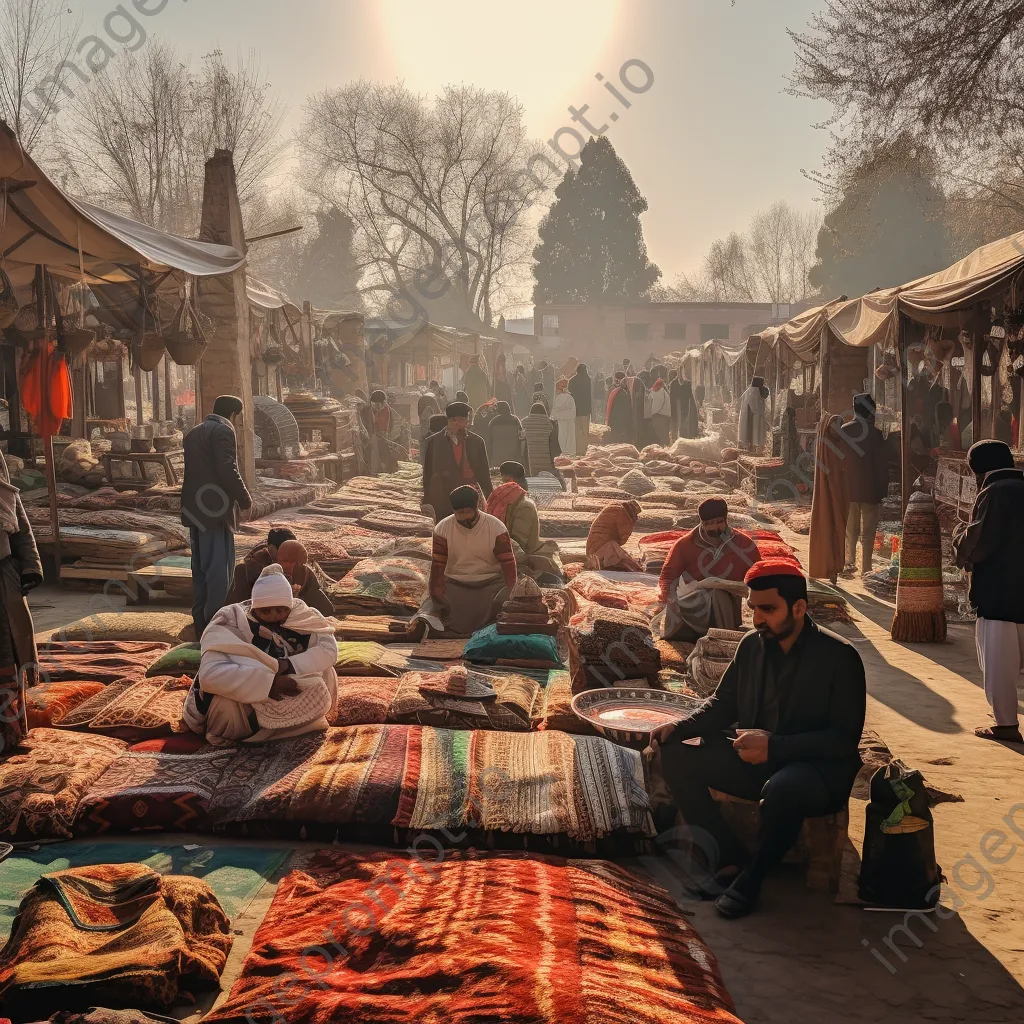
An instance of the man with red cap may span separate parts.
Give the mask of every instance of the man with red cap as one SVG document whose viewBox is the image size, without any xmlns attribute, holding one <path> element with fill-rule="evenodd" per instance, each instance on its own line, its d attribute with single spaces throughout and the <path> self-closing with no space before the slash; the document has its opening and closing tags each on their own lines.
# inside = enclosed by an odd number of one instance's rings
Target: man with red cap
<svg viewBox="0 0 1024 1024">
<path fill-rule="evenodd" d="M 742 584 L 746 571 L 761 559 L 753 538 L 728 526 L 728 504 L 723 498 L 707 498 L 698 508 L 699 526 L 686 532 L 673 546 L 660 575 L 660 597 L 666 606 L 662 635 L 665 639 L 693 642 L 706 635 L 710 628 L 739 629 L 742 621 L 741 601 L 746 592 Z"/>
<path fill-rule="evenodd" d="M 864 666 L 856 649 L 842 638 L 816 625 L 807 613 L 807 581 L 793 559 L 775 558 L 762 561 L 745 574 L 755 629 L 744 637 L 711 702 L 691 719 L 659 732 L 663 775 L 690 831 L 694 854 L 698 856 L 696 887 L 702 896 L 716 899 L 716 909 L 727 918 L 743 917 L 754 909 L 763 880 L 798 839 L 804 819 L 835 813 L 846 806 L 861 763 L 859 745 L 865 717 L 866 691 Z M 749 856 L 724 821 L 710 789 L 761 803 L 757 844 Z"/>
</svg>

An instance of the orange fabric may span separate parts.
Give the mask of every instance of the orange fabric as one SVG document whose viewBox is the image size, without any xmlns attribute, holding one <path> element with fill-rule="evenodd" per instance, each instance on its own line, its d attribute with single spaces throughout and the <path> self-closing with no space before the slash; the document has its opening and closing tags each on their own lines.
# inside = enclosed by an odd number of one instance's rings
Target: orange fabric
<svg viewBox="0 0 1024 1024">
<path fill-rule="evenodd" d="M 68 364 L 63 354 L 57 352 L 55 342 L 43 341 L 30 351 L 22 365 L 21 394 L 22 407 L 31 418 L 37 433 L 44 438 L 59 432 L 63 420 L 73 416 L 72 386 Z"/>
<path fill-rule="evenodd" d="M 622 503 L 608 505 L 591 524 L 586 545 L 586 555 L 594 555 L 611 540 L 622 546 L 630 539 L 635 526 L 635 521 Z"/>
<path fill-rule="evenodd" d="M 838 576 L 845 566 L 845 544 L 846 528 L 850 506 L 849 485 L 843 465 L 843 441 L 839 431 L 842 421 L 841 417 L 826 413 L 819 422 L 814 450 L 814 476 L 810 534 L 809 577 L 819 579 L 831 579 Z"/>
</svg>

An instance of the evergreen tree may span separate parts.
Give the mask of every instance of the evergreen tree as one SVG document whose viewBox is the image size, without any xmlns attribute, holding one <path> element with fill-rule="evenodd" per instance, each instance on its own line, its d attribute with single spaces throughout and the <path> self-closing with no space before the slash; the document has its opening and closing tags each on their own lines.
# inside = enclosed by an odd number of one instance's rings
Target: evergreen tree
<svg viewBox="0 0 1024 1024">
<path fill-rule="evenodd" d="M 358 287 L 360 274 L 353 251 L 354 226 L 350 216 L 334 206 L 316 212 L 317 232 L 300 251 L 292 269 L 290 285 L 293 293 L 309 299 L 317 308 L 340 310 L 363 309 Z"/>
<path fill-rule="evenodd" d="M 539 227 L 540 244 L 534 249 L 535 303 L 631 302 L 646 300 L 661 275 L 660 269 L 649 261 L 639 216 L 649 208 L 646 200 L 638 190 L 629 171 L 606 137 L 593 138 L 582 148 L 580 169 L 570 168 L 555 190 L 555 201 Z"/>
<path fill-rule="evenodd" d="M 896 286 L 942 269 L 953 262 L 951 235 L 947 222 L 945 197 L 937 182 L 935 163 L 932 153 L 908 136 L 901 136 L 893 142 L 862 147 L 854 160 L 842 152 L 833 153 L 833 162 L 847 167 L 831 177 L 835 208 L 825 217 L 818 239 L 816 265 L 809 271 L 808 280 L 828 299 L 844 294 L 853 297 L 881 288 Z"/>
</svg>

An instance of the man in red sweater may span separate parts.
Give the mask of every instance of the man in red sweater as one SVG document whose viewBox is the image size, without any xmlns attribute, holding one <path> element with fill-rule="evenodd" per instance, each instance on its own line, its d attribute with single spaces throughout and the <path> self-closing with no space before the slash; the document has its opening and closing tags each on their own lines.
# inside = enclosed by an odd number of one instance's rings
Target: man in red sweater
<svg viewBox="0 0 1024 1024">
<path fill-rule="evenodd" d="M 665 639 L 693 642 L 705 635 L 710 628 L 739 629 L 742 621 L 741 601 L 746 592 L 743 580 L 750 567 L 762 559 L 757 546 L 747 534 L 731 529 L 727 523 L 728 507 L 725 499 L 709 498 L 698 507 L 700 525 L 684 534 L 674 545 L 660 575 L 660 598 L 667 604 L 663 634 Z"/>
</svg>

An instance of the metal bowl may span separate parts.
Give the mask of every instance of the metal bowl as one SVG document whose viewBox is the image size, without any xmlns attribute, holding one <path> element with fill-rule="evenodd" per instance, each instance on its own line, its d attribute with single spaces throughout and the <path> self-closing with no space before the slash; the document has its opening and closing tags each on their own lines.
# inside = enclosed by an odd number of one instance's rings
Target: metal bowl
<svg viewBox="0 0 1024 1024">
<path fill-rule="evenodd" d="M 574 696 L 571 705 L 573 712 L 601 735 L 621 745 L 645 745 L 649 742 L 651 733 L 665 726 L 685 720 L 701 707 L 703 702 L 685 694 L 653 689 L 620 687 L 588 690 Z"/>
</svg>

